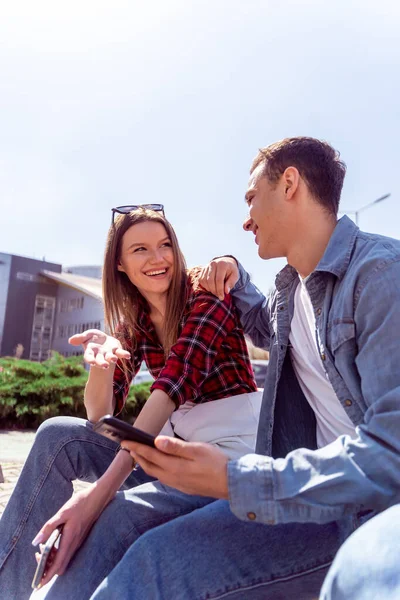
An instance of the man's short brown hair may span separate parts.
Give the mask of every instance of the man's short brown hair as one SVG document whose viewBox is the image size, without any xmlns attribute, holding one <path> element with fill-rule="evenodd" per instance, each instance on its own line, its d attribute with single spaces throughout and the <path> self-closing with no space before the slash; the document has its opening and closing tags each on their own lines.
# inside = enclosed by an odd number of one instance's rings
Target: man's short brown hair
<svg viewBox="0 0 400 600">
<path fill-rule="evenodd" d="M 272 184 L 277 182 L 287 167 L 295 167 L 306 183 L 313 197 L 331 213 L 337 215 L 341 192 L 346 171 L 346 165 L 340 158 L 340 154 L 329 143 L 310 137 L 295 137 L 284 139 L 260 150 L 251 167 L 250 174 L 262 163 L 264 163 L 264 174 Z"/>
</svg>

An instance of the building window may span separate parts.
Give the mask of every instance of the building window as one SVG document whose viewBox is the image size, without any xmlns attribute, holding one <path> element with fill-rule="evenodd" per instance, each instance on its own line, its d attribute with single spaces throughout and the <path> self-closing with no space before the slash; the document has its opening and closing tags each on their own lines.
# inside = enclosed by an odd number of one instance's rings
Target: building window
<svg viewBox="0 0 400 600">
<path fill-rule="evenodd" d="M 37 275 L 29 273 L 21 272 L 17 272 L 16 275 L 16 279 L 29 282 L 37 282 L 39 279 Z"/>
<path fill-rule="evenodd" d="M 65 358 L 67 358 L 73 356 L 81 356 L 83 355 L 83 351 L 79 350 L 75 350 L 77 351 L 66 351 L 62 353 Z"/>
<path fill-rule="evenodd" d="M 83 297 L 65 299 L 67 298 L 62 298 L 59 303 L 59 312 L 71 312 L 77 309 L 83 309 L 84 305 L 84 297 L 82 296 Z"/>
<path fill-rule="evenodd" d="M 56 298 L 53 297 L 37 295 L 36 297 L 33 321 L 30 352 L 30 360 L 42 361 L 48 359 L 50 355 L 54 316 L 56 304 Z"/>
<path fill-rule="evenodd" d="M 77 309 L 82 309 L 84 304 L 84 297 L 81 297 L 77 298 L 73 298 L 69 299 L 68 304 L 68 312 L 71 312 Z"/>
</svg>

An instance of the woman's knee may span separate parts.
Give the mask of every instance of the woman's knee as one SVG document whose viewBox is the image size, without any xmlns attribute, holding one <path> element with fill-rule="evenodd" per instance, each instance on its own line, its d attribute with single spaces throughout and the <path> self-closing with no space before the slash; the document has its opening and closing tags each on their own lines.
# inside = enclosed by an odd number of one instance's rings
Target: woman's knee
<svg viewBox="0 0 400 600">
<path fill-rule="evenodd" d="M 36 433 L 35 440 L 35 446 L 41 446 L 49 444 L 53 446 L 57 441 L 57 445 L 65 439 L 71 439 L 80 434 L 87 425 L 88 422 L 86 420 L 73 417 L 66 417 L 53 417 L 48 419 L 41 424 Z"/>
</svg>

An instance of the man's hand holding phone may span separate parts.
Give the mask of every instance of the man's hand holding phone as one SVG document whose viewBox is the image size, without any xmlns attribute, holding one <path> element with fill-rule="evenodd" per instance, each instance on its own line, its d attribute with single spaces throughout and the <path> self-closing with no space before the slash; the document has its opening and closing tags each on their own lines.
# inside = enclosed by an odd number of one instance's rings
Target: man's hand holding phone
<svg viewBox="0 0 400 600">
<path fill-rule="evenodd" d="M 145 472 L 159 480 L 163 483 L 189 494 L 208 496 L 223 499 L 228 499 L 228 488 L 227 471 L 228 457 L 215 445 L 197 442 L 187 442 L 179 439 L 160 435 L 155 440 L 155 448 L 133 441 L 122 441 L 121 446 L 130 452 L 133 459 L 143 468 Z"/>
</svg>

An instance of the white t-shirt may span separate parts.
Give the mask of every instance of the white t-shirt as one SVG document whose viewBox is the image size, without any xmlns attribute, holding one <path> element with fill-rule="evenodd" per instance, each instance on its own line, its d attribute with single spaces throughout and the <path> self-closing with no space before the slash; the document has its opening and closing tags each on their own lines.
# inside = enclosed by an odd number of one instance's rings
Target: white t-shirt
<svg viewBox="0 0 400 600">
<path fill-rule="evenodd" d="M 317 345 L 316 332 L 316 323 L 312 303 L 305 284 L 306 280 L 300 279 L 300 283 L 297 287 L 294 299 L 294 312 L 289 339 L 292 346 L 291 353 L 293 366 L 301 388 L 316 416 L 317 428 L 317 446 L 321 447 L 335 440 L 339 435 L 347 434 L 355 438 L 355 428 L 338 399 L 324 369 Z"/>
</svg>

